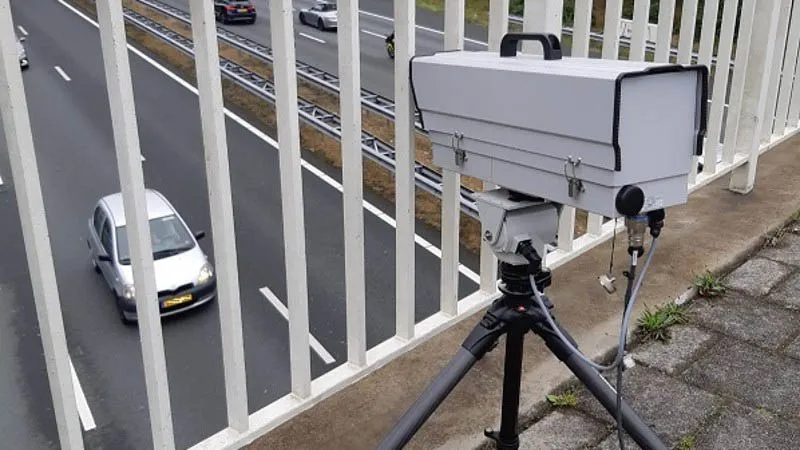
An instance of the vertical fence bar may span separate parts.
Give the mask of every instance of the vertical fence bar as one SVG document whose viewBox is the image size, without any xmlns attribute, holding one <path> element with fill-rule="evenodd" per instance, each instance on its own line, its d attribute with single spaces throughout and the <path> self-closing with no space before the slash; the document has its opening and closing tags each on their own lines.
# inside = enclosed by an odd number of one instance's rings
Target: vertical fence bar
<svg viewBox="0 0 800 450">
<path fill-rule="evenodd" d="M 508 32 L 509 0 L 490 0 L 489 7 L 488 45 L 488 50 L 494 52 L 499 51 L 501 39 Z"/>
<path fill-rule="evenodd" d="M 150 422 L 154 449 L 171 449 L 175 448 L 166 362 L 155 279 L 151 240 L 145 194 L 145 189 L 130 67 L 126 43 L 126 34 L 121 2 L 116 0 L 96 1 L 96 6 L 111 114 L 119 175 L 127 227 L 133 274 L 136 306 L 141 343 Z"/>
<path fill-rule="evenodd" d="M 197 82 L 198 89 L 208 185 L 209 206 L 214 250 L 223 357 L 228 423 L 230 427 L 240 432 L 246 431 L 249 423 L 240 297 L 229 163 L 219 63 L 215 15 L 212 2 L 204 0 L 190 0 L 190 10 Z"/>
<path fill-rule="evenodd" d="M 396 176 L 395 200 L 396 210 L 396 333 L 399 338 L 410 339 L 414 336 L 415 318 L 415 242 L 415 190 L 414 179 L 415 145 L 415 120 L 409 78 L 410 59 L 415 53 L 415 3 L 411 1 L 394 1 L 395 29 L 396 33 L 394 86 L 395 98 L 395 130 Z"/>
<path fill-rule="evenodd" d="M 691 61 L 691 55 L 693 51 L 696 19 L 698 0 L 683 0 L 683 5 L 681 15 L 681 24 L 679 32 L 678 55 L 678 63 L 683 64 L 689 64 Z"/>
<path fill-rule="evenodd" d="M 561 39 L 562 31 L 563 0 L 526 0 L 524 8 L 523 23 L 524 31 L 529 32 L 552 33 Z M 542 54 L 542 48 L 540 44 L 529 41 L 523 41 L 522 46 L 522 52 L 532 54 Z"/>
<path fill-rule="evenodd" d="M 345 258 L 348 362 L 359 367 L 366 365 L 366 315 L 364 241 L 363 177 L 363 167 L 361 143 L 362 118 L 360 101 L 361 81 L 360 75 L 359 0 L 338 0 L 338 50 L 340 92 L 341 140 Z"/>
<path fill-rule="evenodd" d="M 9 0 L 0 0 L 0 111 L 10 163 L 14 188 L 20 220 L 47 372 L 49 385 L 61 449 L 70 450 L 83 449 L 83 443 L 71 374 L 71 369 L 50 242 L 30 121 L 18 57 L 13 22 Z"/>
<path fill-rule="evenodd" d="M 792 10 L 786 50 L 784 59 L 774 131 L 775 135 L 782 136 L 786 131 L 790 101 L 796 80 L 794 79 L 797 66 L 798 49 L 800 45 L 800 2 L 795 2 Z M 788 125 L 795 127 L 796 123 Z M 794 90 L 795 97 L 798 91 Z"/>
<path fill-rule="evenodd" d="M 669 61 L 671 46 L 672 48 L 672 38 L 675 7 L 675 0 L 660 0 L 659 7 L 659 13 L 655 53 L 654 56 L 654 61 L 664 63 Z"/>
<path fill-rule="evenodd" d="M 761 131 L 761 142 L 768 143 L 772 135 L 775 121 L 775 116 L 778 98 L 778 88 L 781 81 L 781 74 L 783 69 L 784 53 L 786 49 L 786 42 L 792 6 L 792 0 L 780 0 L 779 11 L 779 16 L 776 33 L 772 41 L 775 48 L 769 80 L 769 84 L 766 101 L 766 108 L 763 119 L 765 123 Z"/>
<path fill-rule="evenodd" d="M 719 5 L 719 0 L 705 0 L 702 21 L 700 42 L 698 63 L 706 65 L 711 69 L 711 60 L 713 52 L 717 28 L 717 21 Z M 724 71 L 727 67 L 719 65 Z"/>
<path fill-rule="evenodd" d="M 731 54 L 734 37 L 735 21 L 737 16 L 739 0 L 726 0 L 724 4 L 722 23 L 719 41 L 719 48 L 717 54 L 716 67 L 708 127 L 707 140 L 703 163 L 703 173 L 712 174 L 716 172 L 720 144 L 722 121 L 730 71 Z"/>
<path fill-rule="evenodd" d="M 794 76 L 789 113 L 787 119 L 788 126 L 793 127 L 800 126 L 799 122 L 800 120 L 800 62 L 796 66 Z M 800 55 L 798 55 L 798 60 L 800 60 Z"/>
<path fill-rule="evenodd" d="M 592 17 L 592 12 L 593 0 L 575 0 L 574 11 L 574 17 L 572 43 L 572 57 L 589 57 L 590 36 Z"/>
<path fill-rule="evenodd" d="M 309 335 L 308 296 L 303 194 L 297 99 L 296 60 L 291 0 L 273 0 L 269 2 L 271 36 L 274 55 L 273 73 L 276 95 L 276 106 L 282 205 L 289 323 L 291 382 L 293 394 L 301 399 L 309 396 L 311 379 Z"/>
<path fill-rule="evenodd" d="M 442 244 L 440 295 L 440 311 L 446 315 L 451 316 L 457 315 L 459 266 L 460 206 L 460 191 L 461 177 L 458 172 L 443 169 L 441 240 Z M 465 0 L 445 0 L 444 32 L 444 50 L 462 50 L 464 41 Z"/>
<path fill-rule="evenodd" d="M 649 23 L 650 0 L 635 0 L 633 18 L 633 26 L 631 40 L 630 54 L 629 59 L 642 62 L 645 58 L 646 41 Z"/>
<path fill-rule="evenodd" d="M 604 217 L 601 215 L 590 213 L 587 218 L 587 234 L 595 236 L 598 236 L 602 234 L 602 229 Z"/>
<path fill-rule="evenodd" d="M 602 58 L 616 60 L 619 54 L 620 37 L 620 21 L 622 13 L 622 0 L 606 0 L 604 22 Z"/>
<path fill-rule="evenodd" d="M 750 55 L 749 62 L 747 66 L 747 76 L 745 89 L 746 97 L 743 103 L 739 122 L 739 126 L 743 128 L 738 135 L 737 147 L 744 147 L 748 154 L 748 162 L 733 170 L 730 181 L 729 189 L 735 192 L 745 194 L 750 192 L 754 186 L 757 164 L 760 153 L 760 139 L 762 127 L 767 126 L 766 111 L 768 100 L 767 95 L 769 87 L 770 73 L 773 68 L 772 59 L 776 57 L 774 41 L 777 32 L 780 10 L 779 6 L 781 0 L 758 0 L 759 8 L 756 8 L 753 20 L 753 34 L 750 46 L 746 47 Z"/>
<path fill-rule="evenodd" d="M 736 153 L 743 151 L 747 148 L 747 144 L 740 146 L 739 135 L 741 131 L 739 127 L 741 112 L 743 106 L 745 87 L 745 78 L 748 73 L 750 54 L 748 50 L 751 44 L 751 38 L 753 27 L 753 18 L 757 0 L 743 0 L 739 19 L 738 38 L 736 44 L 735 63 L 729 98 L 729 104 L 726 121 L 723 151 L 723 162 L 732 163 Z M 746 138 L 741 143 L 746 143 Z"/>
<path fill-rule="evenodd" d="M 509 0 L 490 0 L 489 9 L 488 50 L 492 52 L 498 52 L 500 47 L 501 38 L 508 32 Z M 480 261 L 480 290 L 491 294 L 497 290 L 497 259 L 491 249 L 482 238 L 481 240 Z M 491 183 L 482 182 L 482 186 L 483 190 L 488 190 L 495 186 Z M 482 225 L 481 235 L 482 237 L 486 230 Z"/>
</svg>

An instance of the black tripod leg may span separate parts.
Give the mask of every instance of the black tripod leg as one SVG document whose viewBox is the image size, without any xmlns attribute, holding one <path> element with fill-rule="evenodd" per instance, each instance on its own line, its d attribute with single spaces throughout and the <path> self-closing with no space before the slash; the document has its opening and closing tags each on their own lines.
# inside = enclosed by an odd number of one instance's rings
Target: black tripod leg
<svg viewBox="0 0 800 450">
<path fill-rule="evenodd" d="M 506 324 L 497 319 L 491 308 L 464 342 L 456 354 L 447 365 L 428 386 L 406 413 L 402 417 L 377 448 L 381 450 L 396 449 L 401 448 L 407 444 L 418 430 L 455 387 L 477 361 L 496 345 L 497 339 L 505 332 Z"/>
<path fill-rule="evenodd" d="M 543 339 L 555 356 L 559 358 L 598 400 L 607 411 L 615 417 L 617 412 L 616 399 L 616 392 L 613 388 L 600 374 L 597 370 L 589 365 L 575 354 L 566 346 L 560 338 L 547 327 L 538 324 L 532 330 Z M 668 450 L 661 440 L 627 403 L 623 400 L 621 405 L 622 411 L 622 427 L 640 447 L 646 450 Z M 562 332 L 566 337 L 570 336 L 562 328 Z"/>
<path fill-rule="evenodd" d="M 499 450 L 515 450 L 519 449 L 518 424 L 518 416 L 520 397 L 520 390 L 523 353 L 524 336 L 527 330 L 518 327 L 509 331 L 507 335 L 504 368 L 504 376 L 502 398 L 501 423 L 499 432 L 486 432 L 486 436 L 494 440 Z"/>
</svg>

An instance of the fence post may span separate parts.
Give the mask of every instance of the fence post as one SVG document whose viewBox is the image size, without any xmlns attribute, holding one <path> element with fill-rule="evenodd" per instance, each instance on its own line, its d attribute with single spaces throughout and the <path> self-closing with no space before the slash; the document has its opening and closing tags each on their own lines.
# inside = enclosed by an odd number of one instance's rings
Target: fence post
<svg viewBox="0 0 800 450">
<path fill-rule="evenodd" d="M 778 88 L 780 81 L 784 58 L 784 53 L 786 49 L 788 29 L 792 6 L 792 0 L 780 0 L 779 12 L 779 16 L 774 44 L 774 51 L 770 73 L 768 90 L 766 100 L 766 108 L 764 114 L 764 125 L 761 131 L 761 143 L 767 143 L 770 141 L 772 135 L 776 117 L 776 111 L 778 99 Z"/>
<path fill-rule="evenodd" d="M 360 368 L 366 364 L 366 320 L 364 230 L 363 185 L 363 166 L 361 140 L 362 121 L 360 99 L 361 84 L 360 71 L 360 55 L 359 0 L 338 0 L 338 39 L 340 91 L 342 172 L 344 223 L 347 335 L 348 362 Z"/>
<path fill-rule="evenodd" d="M 291 0 L 271 0 L 269 4 L 272 45 L 274 56 L 273 74 L 275 87 L 277 127 L 279 148 L 279 165 L 282 207 L 288 313 L 289 317 L 290 365 L 292 393 L 299 398 L 308 398 L 311 393 L 311 378 L 307 273 L 301 160 L 299 136 L 299 117 L 298 113 L 295 46 Z"/>
<path fill-rule="evenodd" d="M 553 33 L 561 40 L 562 30 L 563 0 L 525 0 L 524 6 L 523 23 L 523 31 L 528 32 Z M 522 41 L 522 52 L 529 54 L 542 54 L 541 44 L 529 41 Z"/>
<path fill-rule="evenodd" d="M 758 0 L 758 6 L 754 11 L 751 43 L 747 48 L 749 55 L 744 90 L 744 97 L 742 102 L 738 126 L 737 149 L 744 148 L 748 155 L 747 162 L 733 170 L 729 186 L 730 190 L 744 194 L 749 193 L 754 187 L 757 164 L 760 151 L 760 138 L 762 127 L 766 125 L 765 114 L 770 75 L 775 50 L 774 39 L 776 35 L 780 11 L 779 6 L 780 0 Z"/>
<path fill-rule="evenodd" d="M 452 317 L 457 315 L 458 297 L 459 264 L 460 210 L 460 194 L 461 178 L 460 173 L 444 169 L 442 189 L 441 248 L 442 252 L 440 270 L 440 311 L 444 314 Z M 465 8 L 464 0 L 445 0 L 444 32 L 444 50 L 463 50 L 464 32 Z"/>
<path fill-rule="evenodd" d="M 673 27 L 675 8 L 675 0 L 660 0 L 659 7 L 659 13 L 656 46 L 654 57 L 654 61 L 664 63 L 670 61 L 670 53 L 672 46 Z"/>
<path fill-rule="evenodd" d="M 96 2 L 105 75 L 108 92 L 119 175 L 127 226 L 137 312 L 152 436 L 155 449 L 173 449 L 175 445 L 163 338 L 157 296 L 150 230 L 146 206 L 145 189 L 135 107 L 122 6 L 120 0 L 106 0 Z"/>
<path fill-rule="evenodd" d="M 227 141 L 219 65 L 216 25 L 213 4 L 206 0 L 190 0 L 190 10 L 198 92 L 200 108 L 208 188 L 209 209 L 211 221 L 219 307 L 228 425 L 239 432 L 247 431 L 249 420 L 238 269 Z"/>
<path fill-rule="evenodd" d="M 47 372 L 49 385 L 61 449 L 76 450 L 84 448 L 72 380 L 70 364 L 49 235 L 28 110 L 16 47 L 16 40 L 9 0 L 0 0 L 0 111 L 10 163 L 14 188 L 21 226 Z"/>
<path fill-rule="evenodd" d="M 719 41 L 719 45 L 710 112 L 708 121 L 706 146 L 705 150 L 703 172 L 707 174 L 712 174 L 716 172 L 721 136 L 724 107 L 730 71 L 730 66 L 735 25 L 735 21 L 738 11 L 738 0 L 727 0 L 723 6 L 723 16 Z"/>
<path fill-rule="evenodd" d="M 415 120 L 409 80 L 410 59 L 415 53 L 415 15 L 416 9 L 414 1 L 394 1 L 395 34 L 395 71 L 394 76 L 396 173 L 395 203 L 396 235 L 396 335 L 403 339 L 410 339 L 414 337 L 415 323 L 415 188 L 414 183 L 415 145 Z"/>
<path fill-rule="evenodd" d="M 797 123 L 788 123 L 789 116 L 790 99 L 794 91 L 794 98 L 800 94 L 793 86 L 799 86 L 795 77 L 800 74 L 796 74 L 797 65 L 798 49 L 800 45 L 800 3 L 795 3 L 791 13 L 790 26 L 783 65 L 783 70 L 781 79 L 774 134 L 781 136 L 786 132 L 787 125 L 795 128 Z"/>
</svg>

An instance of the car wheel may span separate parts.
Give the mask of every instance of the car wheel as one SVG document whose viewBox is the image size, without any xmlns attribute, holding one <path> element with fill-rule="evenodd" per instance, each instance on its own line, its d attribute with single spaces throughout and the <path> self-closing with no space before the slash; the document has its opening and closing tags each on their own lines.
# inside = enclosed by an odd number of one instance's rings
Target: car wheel
<svg viewBox="0 0 800 450">
<path fill-rule="evenodd" d="M 118 312 L 118 313 L 120 320 L 124 325 L 129 326 L 135 323 L 135 321 L 128 319 L 124 313 L 119 297 L 116 297 L 116 305 Z"/>
<path fill-rule="evenodd" d="M 299 19 L 300 23 L 305 25 L 308 23 L 306 23 L 304 14 L 301 12 L 299 15 Z"/>
<path fill-rule="evenodd" d="M 92 257 L 91 262 L 94 271 L 99 274 L 101 271 L 95 260 Z"/>
<path fill-rule="evenodd" d="M 251 20 L 250 18 L 249 24 L 255 24 L 256 20 L 256 18 L 252 18 Z"/>
<path fill-rule="evenodd" d="M 318 20 L 317 27 L 317 28 L 323 31 L 325 31 L 325 26 L 323 21 L 321 18 Z"/>
<path fill-rule="evenodd" d="M 221 22 L 223 19 L 223 14 L 222 10 L 217 10 L 215 13 L 215 17 L 216 21 Z"/>
</svg>

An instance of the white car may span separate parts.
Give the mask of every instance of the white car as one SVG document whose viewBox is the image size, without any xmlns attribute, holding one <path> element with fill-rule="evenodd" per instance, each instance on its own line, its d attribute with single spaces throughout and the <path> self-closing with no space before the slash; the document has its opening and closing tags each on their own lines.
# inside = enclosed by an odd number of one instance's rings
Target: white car
<svg viewBox="0 0 800 450">
<path fill-rule="evenodd" d="M 197 241 L 205 236 L 205 232 L 192 233 L 174 207 L 158 191 L 146 189 L 146 202 L 153 253 L 157 293 L 160 315 L 164 317 L 194 308 L 211 301 L 216 297 L 216 280 L 212 266 Z M 121 192 L 100 198 L 88 222 L 88 243 L 91 262 L 96 272 L 101 274 L 112 292 L 122 322 L 126 324 L 137 320 L 136 307 L 130 251 L 128 244 L 126 223 Z"/>
</svg>

